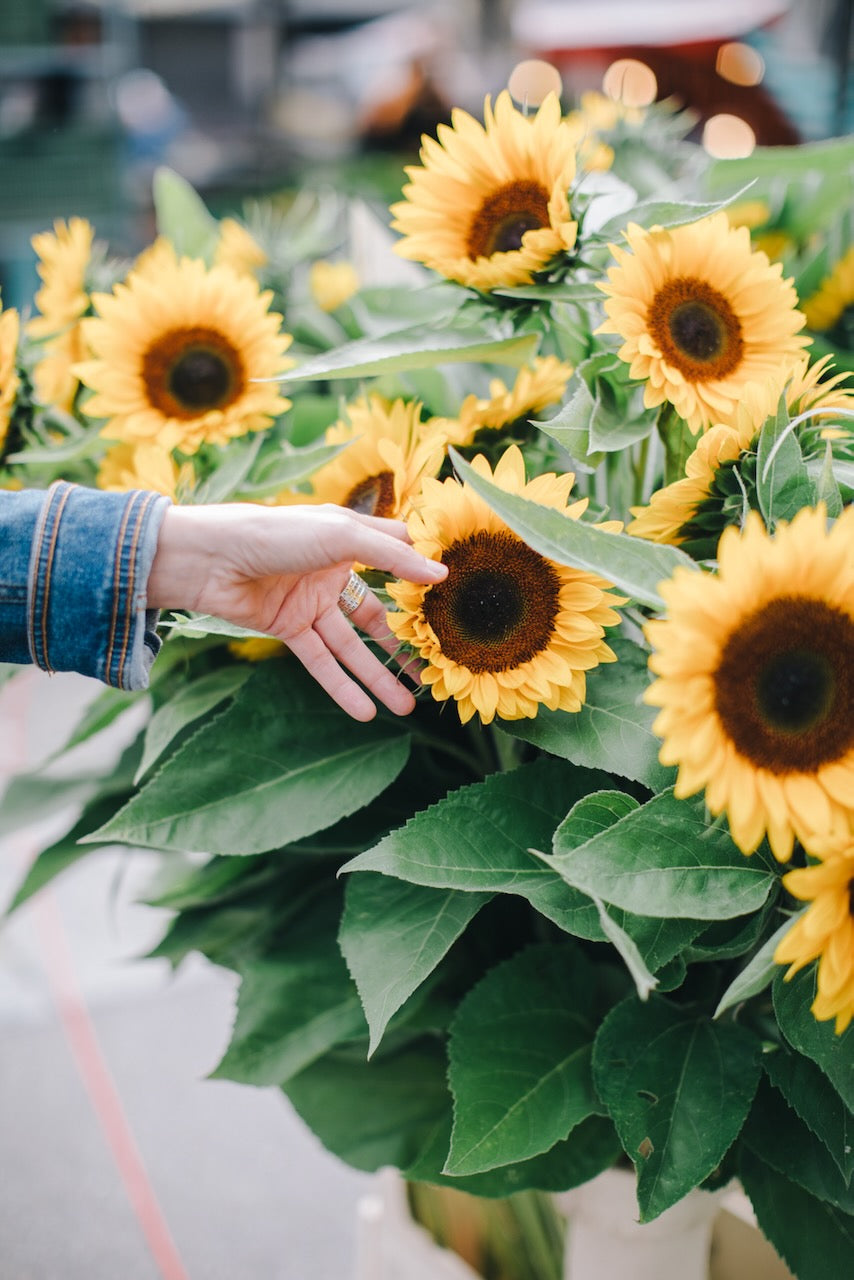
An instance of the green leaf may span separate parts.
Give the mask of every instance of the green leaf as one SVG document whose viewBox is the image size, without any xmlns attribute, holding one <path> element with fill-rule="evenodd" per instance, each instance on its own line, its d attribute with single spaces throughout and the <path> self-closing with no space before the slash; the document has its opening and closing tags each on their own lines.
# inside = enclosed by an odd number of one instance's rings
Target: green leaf
<svg viewBox="0 0 854 1280">
<path fill-rule="evenodd" d="M 622 928 L 608 912 L 600 899 L 594 898 L 595 903 L 604 935 L 618 953 L 626 966 L 633 981 L 639 998 L 644 1002 L 659 983 L 649 970 L 636 944 L 628 932 Z"/>
<path fill-rule="evenodd" d="M 447 1124 L 436 1131 L 433 1140 L 420 1154 L 416 1162 L 404 1170 L 406 1178 L 447 1186 L 479 1196 L 503 1197 L 525 1189 L 556 1192 L 568 1190 L 587 1181 L 615 1163 L 621 1153 L 620 1143 L 613 1125 L 607 1117 L 592 1115 L 575 1126 L 567 1138 L 555 1144 L 549 1151 L 525 1161 L 514 1162 L 482 1173 L 466 1176 L 450 1176 L 442 1172 L 449 1147 L 452 1128 L 449 1097 Z"/>
<path fill-rule="evenodd" d="M 330 461 L 348 446 L 337 444 L 328 445 L 320 441 L 296 450 L 286 442 L 279 444 L 273 457 L 265 460 L 256 467 L 251 479 L 242 481 L 236 489 L 235 495 L 240 501 L 253 500 L 276 496 L 283 490 L 296 484 Z"/>
<path fill-rule="evenodd" d="M 506 492 L 477 473 L 454 449 L 449 449 L 455 468 L 463 481 L 482 497 L 510 528 L 536 551 L 551 560 L 598 574 L 641 603 L 656 609 L 665 607 L 657 586 L 680 566 L 697 571 L 695 563 L 676 547 L 655 544 L 620 533 L 610 533 L 514 494 Z"/>
<path fill-rule="evenodd" d="M 104 824 L 124 801 L 127 791 L 113 796 L 98 796 L 85 807 L 80 819 L 67 834 L 40 852 L 28 869 L 6 910 L 6 914 L 10 914 L 65 870 L 85 856 L 89 856 L 95 851 L 90 847 L 79 843 L 81 837 L 88 834 L 95 828 Z"/>
<path fill-rule="evenodd" d="M 193 501 L 199 504 L 223 502 L 232 497 L 239 489 L 251 471 L 263 444 L 263 435 L 259 431 L 244 439 L 230 441 L 227 449 L 219 451 L 219 457 L 215 468 L 194 492 Z"/>
<path fill-rule="evenodd" d="M 751 1033 L 736 1024 L 720 1024 L 682 1009 L 655 995 L 645 1004 L 632 997 L 607 1014 L 596 1037 L 593 1055 L 593 1072 L 596 1089 L 614 1121 L 625 1151 L 637 1168 L 641 1222 L 655 1218 L 707 1178 L 715 1170 L 740 1131 L 757 1088 L 760 1074 L 759 1043 Z"/>
<path fill-rule="evenodd" d="M 833 453 L 829 441 L 827 441 L 822 467 L 815 485 L 815 501 L 824 503 L 829 519 L 837 519 L 842 513 L 844 505 L 840 485 L 835 474 Z"/>
<path fill-rule="evenodd" d="M 388 374 L 410 369 L 429 368 L 451 362 L 493 362 L 513 366 L 521 366 L 529 362 L 535 353 L 539 340 L 536 334 L 499 336 L 456 328 L 441 329 L 427 326 L 414 326 L 390 334 L 354 340 L 288 370 L 275 380 L 282 383 L 340 378 L 358 378 L 376 374 Z"/>
<path fill-rule="evenodd" d="M 786 981 L 781 969 L 774 982 L 773 992 L 774 1008 L 781 1031 L 792 1047 L 816 1063 L 828 1077 L 849 1109 L 854 1111 L 854 1024 L 850 1024 L 842 1035 L 836 1035 L 833 1020 L 819 1022 L 810 1011 L 816 994 L 816 965 L 812 964 Z"/>
<path fill-rule="evenodd" d="M 454 1099 L 454 1123 L 450 1153 L 445 1170 L 449 1175 L 473 1174 L 542 1154 L 568 1135 L 574 1126 L 599 1110 L 590 1070 L 592 1043 L 596 1025 L 593 972 L 575 944 L 532 946 L 492 969 L 462 1000 L 451 1028 L 449 1047 L 449 1080 Z"/>
<path fill-rule="evenodd" d="M 712 920 L 727 919 L 760 909 L 777 880 L 774 871 L 756 857 L 749 859 L 743 856 L 722 827 L 708 824 L 702 800 L 677 800 L 671 790 L 656 796 L 580 847 L 567 847 L 567 836 L 560 827 L 555 834 L 554 856 L 545 855 L 545 861 L 572 886 L 641 915 Z"/>
<path fill-rule="evenodd" d="M 259 667 L 238 691 L 230 706 L 182 745 L 118 815 L 90 839 L 144 845 L 156 848 L 227 854 L 251 854 L 281 847 L 329 826 L 373 800 L 399 775 L 409 752 L 409 736 L 401 723 L 382 716 L 367 724 L 350 720 L 294 660 L 285 659 Z"/>
<path fill-rule="evenodd" d="M 577 894 L 583 906 L 569 912 L 556 894 L 531 896 L 531 902 L 543 913 L 570 932 L 589 940 L 608 941 L 614 946 L 630 973 L 641 997 L 662 980 L 660 976 L 653 978 L 651 971 L 658 971 L 681 953 L 704 927 L 704 922 L 671 918 L 656 920 L 611 906 L 608 910 L 600 899 L 583 895 L 564 886 L 568 892 Z M 566 847 L 577 847 L 639 807 L 639 802 L 625 793 L 616 791 L 597 791 L 586 795 L 575 803 L 561 826 L 562 837 Z M 684 962 L 680 973 L 684 977 Z"/>
<path fill-rule="evenodd" d="M 369 1055 L 376 1049 L 390 1018 L 428 977 L 490 896 L 489 894 L 434 890 L 386 876 L 364 873 L 348 878 L 338 943 L 357 986 L 371 1033 Z"/>
<path fill-rule="evenodd" d="M 779 941 L 792 925 L 792 918 L 787 918 L 784 922 L 754 955 L 742 971 L 735 977 L 721 997 L 714 1014 L 715 1018 L 719 1017 L 727 1010 L 757 995 L 770 985 L 779 969 L 773 958 Z"/>
<path fill-rule="evenodd" d="M 811 1195 L 777 1172 L 746 1148 L 742 1148 L 740 1171 L 741 1182 L 752 1204 L 761 1230 L 799 1280 L 826 1280 L 850 1275 L 854 1266 L 854 1217 Z"/>
<path fill-rule="evenodd" d="M 608 829 L 621 819 L 639 807 L 639 801 L 622 791 L 602 790 L 585 795 L 573 805 L 560 827 L 567 847 L 578 847 L 594 836 Z"/>
<path fill-rule="evenodd" d="M 586 382 L 580 378 L 573 378 L 569 384 L 569 396 L 565 403 L 551 419 L 538 421 L 538 428 L 563 447 L 572 457 L 590 465 L 596 465 L 590 446 L 590 423 L 594 407 L 593 396 Z"/>
<path fill-rule="evenodd" d="M 782 1094 L 764 1079 L 760 1085 L 742 1134 L 742 1141 L 766 1164 L 819 1199 L 833 1204 L 847 1214 L 854 1214 L 854 1190 L 850 1189 L 827 1149 L 814 1135 L 787 1103 Z"/>
<path fill-rule="evenodd" d="M 578 712 L 551 711 L 542 706 L 535 718 L 501 723 L 503 730 L 548 752 L 589 768 L 604 770 L 642 783 L 656 792 L 672 783 L 674 771 L 658 763 L 660 740 L 651 732 L 656 710 L 641 701 L 650 680 L 647 667 L 647 653 L 636 644 L 620 636 L 613 636 L 607 641 L 619 660 L 614 664 L 602 664 L 587 675 L 587 692 L 584 704 Z"/>
<path fill-rule="evenodd" d="M 678 226 L 697 221 L 712 214 L 743 195 L 748 187 L 744 187 L 724 200 L 712 202 L 664 201 L 655 200 L 645 201 L 633 206 L 628 214 L 622 213 L 612 218 L 601 227 L 597 234 L 603 238 L 613 238 L 620 235 L 630 222 L 646 228 L 657 226 L 664 228 Z"/>
<path fill-rule="evenodd" d="M 227 1051 L 211 1076 L 259 1086 L 281 1085 L 340 1042 L 358 1035 L 364 1030 L 364 1020 L 358 996 L 335 942 L 341 902 L 338 893 L 321 898 L 314 895 L 282 936 L 276 949 L 242 966 L 235 1025 Z"/>
<path fill-rule="evenodd" d="M 795 432 L 791 429 L 785 395 L 780 400 L 775 417 L 767 420 L 760 432 L 757 444 L 756 491 L 761 512 L 770 529 L 781 519 L 790 520 L 802 507 L 816 505 L 816 488 L 808 473 Z"/>
<path fill-rule="evenodd" d="M 109 726 L 130 707 L 135 705 L 148 696 L 145 692 L 132 692 L 109 688 L 99 693 L 87 707 L 81 719 L 76 725 L 70 737 L 52 758 L 69 751 L 74 747 L 88 740 Z"/>
<path fill-rule="evenodd" d="M 296 1111 L 324 1146 L 354 1168 L 371 1172 L 388 1165 L 404 1168 L 414 1163 L 421 1152 L 447 1123 L 448 1099 L 444 1045 L 431 1040 L 425 1040 L 367 1061 L 356 1049 L 334 1051 L 289 1080 L 283 1089 Z"/>
<path fill-rule="evenodd" d="M 830 1085 L 828 1079 L 817 1065 L 808 1058 L 780 1046 L 777 1050 L 764 1056 L 763 1065 L 768 1077 L 807 1126 L 825 1146 L 847 1185 L 851 1184 L 854 1173 L 854 1115 Z"/>
<path fill-rule="evenodd" d="M 219 225 L 192 186 L 176 172 L 165 167 L 159 167 L 155 172 L 153 180 L 153 197 L 158 233 L 169 239 L 178 255 L 210 261 L 219 236 Z"/>
<path fill-rule="evenodd" d="M 143 754 L 137 775 L 137 781 L 147 773 L 181 731 L 234 694 L 252 672 L 247 664 L 233 664 L 203 675 L 180 688 L 176 696 L 159 708 L 152 717 L 145 731 Z"/>
<path fill-rule="evenodd" d="M 507 892 L 527 895 L 527 889 L 555 879 L 530 852 L 531 847 L 549 847 L 556 826 L 569 805 L 607 778 L 574 768 L 561 761 L 543 758 L 534 762 L 455 790 L 444 799 L 415 815 L 403 826 L 346 864 L 343 871 L 372 870 L 428 887 L 492 893 Z"/>
<path fill-rule="evenodd" d="M 0 810 L 0 836 L 9 835 L 23 827 L 65 810 L 69 810 L 69 829 L 78 816 L 76 810 L 96 798 L 116 796 L 130 790 L 141 749 L 141 737 L 130 744 L 111 768 L 102 767 L 96 771 L 65 778 L 36 773 L 13 777 L 3 794 Z"/>
</svg>

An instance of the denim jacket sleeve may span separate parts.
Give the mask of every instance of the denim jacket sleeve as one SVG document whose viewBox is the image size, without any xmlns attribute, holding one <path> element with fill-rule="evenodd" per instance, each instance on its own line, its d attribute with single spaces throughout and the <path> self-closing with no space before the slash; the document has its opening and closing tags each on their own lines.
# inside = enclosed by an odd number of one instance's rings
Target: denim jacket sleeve
<svg viewBox="0 0 854 1280">
<path fill-rule="evenodd" d="M 47 672 L 76 671 L 122 689 L 133 690 L 147 688 L 150 669 L 161 643 L 155 631 L 158 614 L 146 608 L 146 589 L 161 522 L 171 499 L 153 492 L 105 492 L 58 481 L 47 490 L 0 491 L 0 660 L 12 663 L 34 663 Z"/>
</svg>

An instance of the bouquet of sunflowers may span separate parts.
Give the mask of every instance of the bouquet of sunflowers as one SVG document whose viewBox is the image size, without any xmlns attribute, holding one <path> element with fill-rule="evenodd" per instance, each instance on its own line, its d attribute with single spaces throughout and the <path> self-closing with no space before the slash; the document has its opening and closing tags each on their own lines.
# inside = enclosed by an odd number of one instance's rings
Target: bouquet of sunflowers
<svg viewBox="0 0 854 1280">
<path fill-rule="evenodd" d="M 164 851 L 154 902 L 174 915 L 155 953 L 176 965 L 195 951 L 241 976 L 232 1041 L 213 1075 L 280 1090 L 327 1147 L 360 1170 L 395 1165 L 411 1183 L 452 1186 L 488 1198 L 571 1189 L 618 1162 L 634 1164 L 641 1220 L 649 1222 L 693 1190 L 740 1179 L 765 1233 L 800 1280 L 845 1275 L 854 1260 L 854 560 L 854 389 L 851 385 L 851 143 L 840 141 L 715 165 L 684 138 L 690 123 L 664 103 L 639 113 L 598 98 L 565 115 L 556 96 L 523 110 L 503 91 L 478 120 L 460 110 L 424 144 L 386 223 L 362 203 L 306 191 L 218 220 L 174 173 L 156 177 L 157 240 L 130 264 L 109 260 L 88 223 L 74 219 L 34 238 L 42 282 L 31 316 L 0 316 L 2 483 L 43 485 L 58 476 L 108 488 L 154 488 L 181 502 L 335 503 L 406 520 L 416 548 L 449 566 L 448 579 L 429 588 L 365 575 L 387 597 L 389 633 L 420 665 L 421 691 L 412 717 L 349 721 L 277 641 L 187 613 L 161 619 L 167 639 L 146 693 L 103 692 L 66 744 L 73 747 L 143 700 L 150 714 L 110 777 L 92 781 L 75 826 L 33 864 L 14 906 L 77 858 L 113 843 Z"/>
</svg>

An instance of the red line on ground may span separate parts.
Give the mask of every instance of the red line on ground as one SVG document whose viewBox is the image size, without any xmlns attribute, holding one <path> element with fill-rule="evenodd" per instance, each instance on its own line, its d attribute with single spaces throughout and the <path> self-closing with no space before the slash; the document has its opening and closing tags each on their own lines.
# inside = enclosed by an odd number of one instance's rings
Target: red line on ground
<svg viewBox="0 0 854 1280">
<path fill-rule="evenodd" d="M 43 888 L 28 906 L 39 939 L 46 978 L 57 1015 L 82 1082 L 105 1137 L 134 1214 L 162 1280 L 190 1280 L 152 1186 L 98 1038 L 76 972 L 73 953 L 56 896 L 50 886 Z M 29 759 L 28 716 L 32 708 L 35 672 L 30 670 L 17 675 L 3 690 L 4 718 L 12 751 L 9 759 L 20 767 Z M 5 769 L 0 766 L 0 782 Z"/>
<path fill-rule="evenodd" d="M 33 901 L 33 917 L 40 937 L 46 974 L 59 1019 L 77 1068 L 109 1147 L 129 1200 L 150 1252 L 164 1280 L 190 1280 L 156 1197 L 124 1110 L 118 1090 L 111 1075 L 75 973 L 74 959 L 56 897 L 48 886 Z"/>
</svg>

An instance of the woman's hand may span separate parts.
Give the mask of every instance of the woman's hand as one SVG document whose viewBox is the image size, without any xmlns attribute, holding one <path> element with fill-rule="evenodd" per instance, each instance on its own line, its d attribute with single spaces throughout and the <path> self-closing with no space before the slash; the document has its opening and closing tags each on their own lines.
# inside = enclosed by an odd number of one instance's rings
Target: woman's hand
<svg viewBox="0 0 854 1280">
<path fill-rule="evenodd" d="M 204 506 L 172 506 L 165 515 L 148 584 L 147 607 L 183 609 L 206 613 L 282 640 L 338 704 L 355 719 L 370 720 L 376 713 L 375 703 L 345 670 L 396 714 L 408 714 L 415 706 L 414 696 L 365 645 L 339 607 L 339 597 L 355 562 L 419 583 L 439 582 L 446 576 L 447 568 L 413 550 L 403 522 L 364 515 L 331 505 L 265 507 L 247 503 Z M 383 605 L 370 590 L 350 615 L 355 624 L 391 654 L 399 645 L 388 629 Z"/>
</svg>

